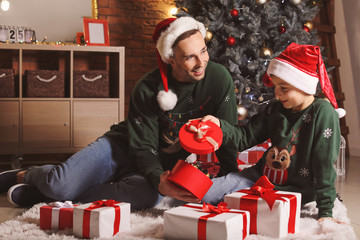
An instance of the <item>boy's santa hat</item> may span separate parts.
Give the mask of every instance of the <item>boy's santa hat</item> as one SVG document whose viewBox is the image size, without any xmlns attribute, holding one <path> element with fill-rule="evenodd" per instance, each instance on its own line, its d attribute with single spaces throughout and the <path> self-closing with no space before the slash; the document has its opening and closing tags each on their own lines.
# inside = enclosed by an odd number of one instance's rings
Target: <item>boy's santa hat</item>
<svg viewBox="0 0 360 240">
<path fill-rule="evenodd" d="M 291 43 L 279 56 L 271 60 L 267 72 L 264 76 L 263 80 L 266 86 L 270 87 L 273 86 L 270 76 L 272 74 L 278 77 L 306 93 L 315 95 L 318 82 L 319 80 L 320 82 L 322 90 L 339 115 L 339 119 L 346 115 L 346 111 L 343 109 L 338 107 L 334 93 L 323 61 L 321 55 L 320 49 L 318 46 L 308 45 L 300 45 L 295 43 Z"/>
<path fill-rule="evenodd" d="M 173 109 L 177 102 L 177 96 L 172 91 L 168 89 L 167 68 L 167 64 L 169 63 L 169 59 L 173 56 L 173 45 L 177 38 L 181 35 L 186 32 L 194 29 L 199 31 L 205 39 L 206 34 L 206 30 L 203 24 L 197 21 L 191 17 L 181 17 L 179 18 L 169 18 L 164 20 L 157 24 L 153 35 L 153 39 L 156 44 L 156 50 L 159 68 L 162 79 L 164 90 L 159 91 L 157 98 L 160 108 L 165 111 L 169 111 Z"/>
</svg>

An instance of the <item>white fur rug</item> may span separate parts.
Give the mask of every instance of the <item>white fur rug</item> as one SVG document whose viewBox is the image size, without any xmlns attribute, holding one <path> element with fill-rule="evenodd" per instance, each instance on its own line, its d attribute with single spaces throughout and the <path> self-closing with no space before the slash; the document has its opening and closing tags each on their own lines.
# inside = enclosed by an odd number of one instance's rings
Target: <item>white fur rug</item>
<svg viewBox="0 0 360 240">
<path fill-rule="evenodd" d="M 31 240 L 40 240 L 44 239 L 57 240 L 72 240 L 77 239 L 72 234 L 71 228 L 61 231 L 50 230 L 44 231 L 39 228 L 39 209 L 43 204 L 37 204 L 17 218 L 13 219 L 0 224 L 0 240 L 20 240 L 24 239 Z M 284 240 L 296 239 L 307 240 L 318 240 L 322 239 L 331 240 L 352 240 L 356 238 L 353 228 L 348 224 L 337 224 L 331 221 L 324 221 L 322 225 L 318 224 L 314 217 L 317 213 L 314 201 L 304 206 L 301 212 L 300 233 L 288 235 Z M 117 233 L 112 239 L 130 240 L 137 239 L 150 239 L 154 240 L 163 238 L 163 213 L 169 206 L 166 197 L 157 207 L 149 210 L 135 212 L 131 214 L 131 230 L 127 232 Z M 347 213 L 347 209 L 340 201 L 336 200 L 334 210 L 334 218 L 343 222 L 350 223 Z M 258 235 L 250 235 L 245 240 L 273 240 L 273 238 L 266 237 Z"/>
</svg>

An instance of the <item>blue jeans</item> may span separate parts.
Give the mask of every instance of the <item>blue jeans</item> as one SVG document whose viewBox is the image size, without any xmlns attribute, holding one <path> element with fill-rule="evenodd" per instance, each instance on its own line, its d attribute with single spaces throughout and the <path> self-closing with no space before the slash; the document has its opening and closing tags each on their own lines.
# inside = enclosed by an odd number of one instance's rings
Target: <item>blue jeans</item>
<svg viewBox="0 0 360 240">
<path fill-rule="evenodd" d="M 257 180 L 260 177 L 254 167 L 249 167 L 251 168 L 246 168 L 240 172 L 233 172 L 221 177 L 216 178 L 212 178 L 213 184 L 209 190 L 203 198 L 202 201 L 214 205 L 216 205 L 223 201 L 224 196 L 227 194 L 244 189 L 245 188 L 250 188 Z"/>
<path fill-rule="evenodd" d="M 25 176 L 24 182 L 28 184 L 36 186 L 45 196 L 58 201 L 71 200 L 85 203 L 103 199 L 113 199 L 117 201 L 131 203 L 132 209 L 140 209 L 152 207 L 159 201 L 160 197 L 157 190 L 153 188 L 149 181 L 144 177 L 138 173 L 129 171 L 132 163 L 126 151 L 125 151 L 108 137 L 103 136 L 72 156 L 63 163 L 58 165 L 47 165 L 29 168 Z"/>
</svg>

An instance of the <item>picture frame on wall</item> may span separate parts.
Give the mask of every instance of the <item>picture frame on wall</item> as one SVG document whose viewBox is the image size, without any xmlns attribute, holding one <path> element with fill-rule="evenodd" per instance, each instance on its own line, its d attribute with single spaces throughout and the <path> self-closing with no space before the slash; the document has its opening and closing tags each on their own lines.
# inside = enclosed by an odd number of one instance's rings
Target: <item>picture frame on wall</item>
<svg viewBox="0 0 360 240">
<path fill-rule="evenodd" d="M 87 46 L 110 46 L 109 35 L 108 21 L 104 19 L 99 19 L 83 18 L 84 30 L 84 38 Z"/>
</svg>

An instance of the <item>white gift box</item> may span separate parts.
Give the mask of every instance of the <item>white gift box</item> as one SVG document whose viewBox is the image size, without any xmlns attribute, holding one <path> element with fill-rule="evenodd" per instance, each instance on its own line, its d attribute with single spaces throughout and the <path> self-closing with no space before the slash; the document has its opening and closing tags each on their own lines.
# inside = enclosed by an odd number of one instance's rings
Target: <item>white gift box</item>
<svg viewBox="0 0 360 240">
<path fill-rule="evenodd" d="M 164 235 L 165 239 L 179 239 L 183 240 L 188 239 L 205 239 L 209 240 L 213 239 L 215 240 L 224 239 L 244 239 L 249 233 L 249 212 L 245 211 L 230 209 L 230 211 L 217 214 L 215 213 L 210 213 L 203 210 L 203 205 L 199 204 L 192 204 L 190 203 L 182 206 L 170 209 L 164 212 Z"/>
<path fill-rule="evenodd" d="M 275 200 L 271 210 L 266 200 L 258 196 L 245 193 L 250 189 L 246 189 L 241 191 L 225 195 L 224 200 L 228 205 L 228 208 L 231 208 L 245 210 L 250 212 L 250 234 L 256 234 L 279 238 L 283 237 L 291 233 L 295 233 L 299 232 L 300 222 L 301 198 L 301 194 L 296 192 L 278 191 L 274 191 L 277 197 L 284 199 L 282 200 Z"/>
<path fill-rule="evenodd" d="M 116 202 L 112 200 L 104 200 L 80 205 L 74 208 L 73 215 L 73 234 L 78 237 L 88 238 L 105 237 L 111 237 L 118 232 L 125 231 L 130 229 L 130 204 L 122 202 Z"/>
</svg>

